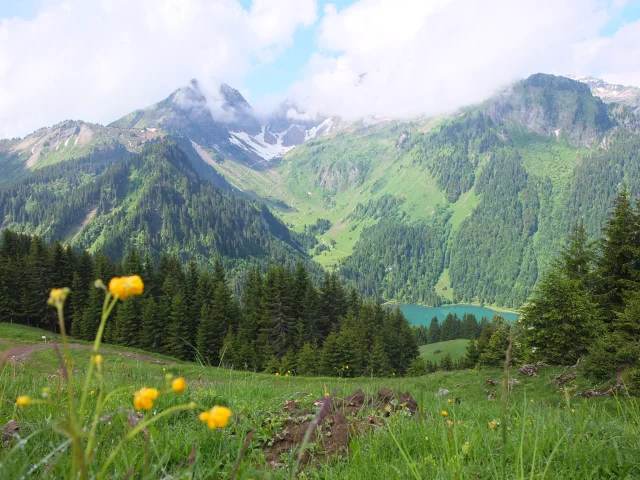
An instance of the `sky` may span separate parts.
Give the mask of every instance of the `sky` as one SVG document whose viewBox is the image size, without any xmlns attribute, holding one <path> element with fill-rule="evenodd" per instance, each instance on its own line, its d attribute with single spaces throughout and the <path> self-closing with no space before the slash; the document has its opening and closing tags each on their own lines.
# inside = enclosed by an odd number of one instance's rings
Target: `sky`
<svg viewBox="0 0 640 480">
<path fill-rule="evenodd" d="M 481 101 L 510 83 L 536 72 L 594 75 L 613 83 L 640 85 L 640 0 L 315 0 L 0 0 L 0 138 L 20 136 L 69 118 L 106 124 L 134 110 L 153 104 L 196 77 L 207 94 L 214 95 L 222 81 L 239 89 L 259 114 L 265 115 L 287 97 L 310 115 L 338 115 L 348 120 L 377 115 L 398 118 L 433 115 Z"/>
</svg>

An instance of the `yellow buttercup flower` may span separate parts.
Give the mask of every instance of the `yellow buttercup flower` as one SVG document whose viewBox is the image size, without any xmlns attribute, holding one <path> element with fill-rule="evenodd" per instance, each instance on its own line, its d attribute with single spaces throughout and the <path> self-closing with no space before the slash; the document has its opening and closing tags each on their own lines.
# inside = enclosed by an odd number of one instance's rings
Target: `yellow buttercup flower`
<svg viewBox="0 0 640 480">
<path fill-rule="evenodd" d="M 111 279 L 109 286 L 109 290 L 111 294 L 121 300 L 125 300 L 127 297 L 132 296 L 141 295 L 144 290 L 144 284 L 140 276 L 136 275 L 132 276 L 118 277 Z"/>
<path fill-rule="evenodd" d="M 25 395 L 26 396 L 20 396 L 18 397 L 16 402 L 18 406 L 22 407 L 30 405 L 32 401 L 30 397 Z"/>
<path fill-rule="evenodd" d="M 95 354 L 92 359 L 93 363 L 97 366 L 101 365 L 103 359 L 102 355 L 98 354 Z"/>
<path fill-rule="evenodd" d="M 329 397 L 330 395 L 330 393 L 329 392 L 325 392 L 325 397 Z"/>
<path fill-rule="evenodd" d="M 174 379 L 171 384 L 171 386 L 172 390 L 176 393 L 181 393 L 185 391 L 186 387 L 187 386 L 186 381 L 183 377 L 179 377 L 179 378 Z"/>
<path fill-rule="evenodd" d="M 50 295 L 48 300 L 48 304 L 53 306 L 63 304 L 70 292 L 70 288 L 53 288 L 50 293 Z"/>
<path fill-rule="evenodd" d="M 232 412 L 229 408 L 220 406 L 215 406 L 208 411 L 201 412 L 199 416 L 200 421 L 206 423 L 208 428 L 212 430 L 216 428 L 224 428 L 228 423 L 232 415 Z"/>
<path fill-rule="evenodd" d="M 278 377 L 279 375 L 278 371 L 277 373 L 276 371 L 275 376 Z"/>
<path fill-rule="evenodd" d="M 444 410 L 442 411 L 441 412 L 442 416 L 446 417 L 448 414 L 449 413 L 445 410 Z"/>
<path fill-rule="evenodd" d="M 134 394 L 134 408 L 139 411 L 140 410 L 149 410 L 153 408 L 154 402 L 158 397 L 159 393 L 157 389 L 153 388 L 145 388 L 147 387 L 141 389 Z"/>
</svg>

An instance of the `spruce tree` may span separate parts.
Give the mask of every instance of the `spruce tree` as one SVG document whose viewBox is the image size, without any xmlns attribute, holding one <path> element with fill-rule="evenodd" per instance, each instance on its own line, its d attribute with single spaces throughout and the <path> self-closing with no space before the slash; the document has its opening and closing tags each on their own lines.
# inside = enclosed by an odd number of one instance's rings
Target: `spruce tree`
<svg viewBox="0 0 640 480">
<path fill-rule="evenodd" d="M 170 312 L 166 338 L 166 342 L 164 346 L 164 350 L 166 354 L 184 360 L 188 359 L 191 355 L 191 351 L 185 340 L 185 334 L 186 328 L 185 324 L 187 312 L 187 306 L 182 293 L 178 293 L 173 298 Z"/>
<path fill-rule="evenodd" d="M 75 337 L 82 338 L 82 321 L 88 293 L 85 289 L 81 278 L 77 271 L 74 272 L 71 287 L 71 291 L 69 299 L 71 313 L 70 316 L 71 323 L 70 334 Z"/>
<path fill-rule="evenodd" d="M 367 374 L 377 377 L 388 377 L 391 373 L 390 360 L 385 350 L 384 341 L 381 337 L 377 337 L 372 347 L 370 354 L 368 363 Z"/>
<path fill-rule="evenodd" d="M 618 384 L 622 383 L 624 373 L 640 363 L 640 291 L 625 293 L 625 307 L 623 311 L 618 313 L 610 325 L 606 334 L 598 337 L 591 347 L 589 355 L 586 359 L 584 370 L 589 375 L 598 379 L 605 380 L 615 375 Z"/>
<path fill-rule="evenodd" d="M 324 342 L 321 353 L 320 364 L 320 373 L 329 376 L 336 376 L 341 372 L 343 367 L 345 364 L 345 351 L 340 336 L 336 333 L 331 333 Z"/>
<path fill-rule="evenodd" d="M 417 377 L 427 375 L 428 371 L 427 364 L 422 356 L 416 356 L 412 361 L 406 373 L 407 377 Z"/>
<path fill-rule="evenodd" d="M 586 355 L 592 342 L 605 332 L 602 314 L 582 280 L 569 277 L 563 272 L 552 269 L 539 284 L 523 309 L 520 321 L 523 328 L 523 341 L 527 359 L 534 361 L 541 361 L 558 365 L 573 365 L 579 359 Z"/>
<path fill-rule="evenodd" d="M 475 338 L 472 338 L 469 343 L 466 350 L 465 358 L 465 362 L 467 367 L 471 368 L 475 367 L 479 360 L 480 354 L 478 350 L 477 345 Z"/>
<path fill-rule="evenodd" d="M 437 343 L 441 341 L 440 325 L 437 317 L 433 317 L 430 323 L 428 334 L 428 343 L 430 344 Z"/>
<path fill-rule="evenodd" d="M 139 344 L 141 348 L 151 351 L 158 351 L 162 345 L 161 340 L 161 330 L 158 325 L 156 315 L 157 305 L 153 297 L 150 296 L 143 300 L 141 322 L 139 338 Z"/>
<path fill-rule="evenodd" d="M 320 358 L 316 349 L 308 342 L 303 345 L 298 354 L 297 361 L 297 371 L 299 375 L 308 375 L 310 376 L 318 374 L 320 363 Z"/>
<path fill-rule="evenodd" d="M 597 266 L 598 286 L 597 292 L 602 302 L 609 321 L 613 320 L 615 313 L 623 310 L 623 299 L 626 291 L 638 288 L 638 270 L 640 266 L 638 259 L 639 234 L 638 230 L 638 219 L 632 210 L 627 188 L 623 187 L 615 200 L 613 209 L 602 230 L 601 251 Z"/>
</svg>

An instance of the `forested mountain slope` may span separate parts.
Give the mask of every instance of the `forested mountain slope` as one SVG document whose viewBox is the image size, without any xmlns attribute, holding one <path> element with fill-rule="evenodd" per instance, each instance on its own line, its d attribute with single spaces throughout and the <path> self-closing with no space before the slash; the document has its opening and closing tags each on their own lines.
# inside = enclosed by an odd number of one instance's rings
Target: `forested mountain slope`
<svg viewBox="0 0 640 480">
<path fill-rule="evenodd" d="M 394 122 L 356 126 L 325 138 L 307 142 L 286 156 L 278 169 L 283 179 L 279 188 L 290 209 L 282 209 L 277 213 L 296 229 L 325 217 L 333 226 L 322 236 L 329 246 L 315 258 L 326 265 L 338 264 L 344 276 L 366 293 L 406 302 L 475 301 L 519 307 L 574 223 L 582 219 L 590 234 L 597 235 L 606 217 L 607 208 L 622 182 L 633 188 L 640 181 L 638 156 L 640 139 L 637 133 L 637 113 L 630 106 L 603 103 L 586 85 L 568 78 L 537 74 L 510 87 L 480 105 L 463 110 L 447 118 L 401 123 Z"/>
<path fill-rule="evenodd" d="M 67 122 L 36 135 L 42 149 L 33 165 L 26 160 L 36 153 L 23 153 L 33 139 L 5 140 L 0 143 L 0 166 L 6 186 L 0 192 L 0 226 L 71 242 L 79 247 L 119 255 L 130 246 L 153 252 L 160 248 L 186 256 L 240 258 L 264 264 L 275 258 L 289 263 L 309 255 L 326 267 L 339 269 L 343 279 L 368 296 L 405 302 L 475 301 L 513 307 L 520 306 L 576 222 L 582 221 L 590 235 L 598 236 L 609 205 L 622 184 L 639 192 L 640 117 L 634 102 L 623 101 L 633 89 L 537 73 L 504 89 L 484 102 L 441 117 L 408 121 L 374 120 L 345 124 L 329 117 L 298 125 L 287 117 L 293 106 L 286 103 L 270 119 L 258 119 L 240 93 L 224 84 L 220 89 L 220 108 L 229 115 L 224 120 L 214 115 L 197 81 L 150 108 L 133 112 L 107 127 L 94 127 L 93 139 L 111 135 L 112 142 L 85 142 L 87 150 L 70 155 L 55 153 L 67 145 L 67 129 L 78 130 L 78 145 L 82 145 L 82 125 Z M 224 193 L 214 187 L 265 202 L 269 208 Z M 171 137 L 175 142 L 147 145 L 154 135 Z M 90 154 L 72 162 L 58 162 Z"/>
<path fill-rule="evenodd" d="M 0 225 L 28 233 L 39 234 L 48 240 L 62 239 L 79 248 L 95 252 L 100 250 L 112 258 L 118 258 L 131 248 L 157 256 L 158 251 L 165 251 L 206 263 L 217 257 L 228 260 L 228 264 L 235 265 L 242 260 L 251 263 L 267 264 L 277 260 L 291 265 L 306 256 L 299 251 L 298 235 L 294 235 L 263 205 L 236 197 L 222 191 L 197 173 L 188 157 L 175 142 L 162 140 L 148 145 L 138 154 L 130 153 L 122 147 L 95 153 L 79 160 L 61 163 L 40 169 L 9 186 L 0 189 Z"/>
</svg>

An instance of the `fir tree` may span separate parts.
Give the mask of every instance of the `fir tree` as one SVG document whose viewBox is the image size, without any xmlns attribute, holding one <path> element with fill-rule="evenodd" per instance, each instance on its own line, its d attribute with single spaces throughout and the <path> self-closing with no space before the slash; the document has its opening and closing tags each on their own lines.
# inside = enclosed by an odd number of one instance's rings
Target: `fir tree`
<svg viewBox="0 0 640 480">
<path fill-rule="evenodd" d="M 433 317 L 430 323 L 428 334 L 428 344 L 437 343 L 441 341 L 440 326 L 437 317 Z"/>
<path fill-rule="evenodd" d="M 480 354 L 478 350 L 477 345 L 475 338 L 471 338 L 466 350 L 465 359 L 466 366 L 470 368 L 474 368 L 478 362 L 480 357 Z"/>
<path fill-rule="evenodd" d="M 384 342 L 379 336 L 375 341 L 371 350 L 368 363 L 368 374 L 377 377 L 388 377 L 391 373 L 390 361 L 384 346 Z"/>
<path fill-rule="evenodd" d="M 167 329 L 166 342 L 164 346 L 165 353 L 171 356 L 184 360 L 190 358 L 191 354 L 190 349 L 185 340 L 185 324 L 187 312 L 187 306 L 182 293 L 178 293 L 172 298 L 171 307 Z"/>
<path fill-rule="evenodd" d="M 158 351 L 161 346 L 161 328 L 159 328 L 156 317 L 157 305 L 153 297 L 150 297 L 143 300 L 142 310 L 141 325 L 139 339 L 139 343 L 141 348 L 152 351 Z"/>
<path fill-rule="evenodd" d="M 421 356 L 416 356 L 413 360 L 407 370 L 406 375 L 410 377 L 417 377 L 427 375 L 428 371 L 427 365 L 425 361 Z"/>
<path fill-rule="evenodd" d="M 601 313 L 582 280 L 570 278 L 563 272 L 552 270 L 544 278 L 536 288 L 532 296 L 522 310 L 521 322 L 523 329 L 523 340 L 527 357 L 533 361 L 541 360 L 550 364 L 563 365 L 572 365 L 586 354 L 592 341 L 604 333 L 604 325 Z"/>
<path fill-rule="evenodd" d="M 302 347 L 299 352 L 297 359 L 297 371 L 299 375 L 306 375 L 310 376 L 318 374 L 320 360 L 318 352 L 311 344 L 307 342 Z"/>
<path fill-rule="evenodd" d="M 621 311 L 623 307 L 623 299 L 625 292 L 637 286 L 639 262 L 637 261 L 639 237 L 638 226 L 638 219 L 632 210 L 628 191 L 625 186 L 619 193 L 614 203 L 614 207 L 602 231 L 601 252 L 597 265 L 598 287 L 597 291 L 605 307 L 605 312 L 609 312 L 608 319 L 612 320 L 617 312 Z"/>
</svg>

